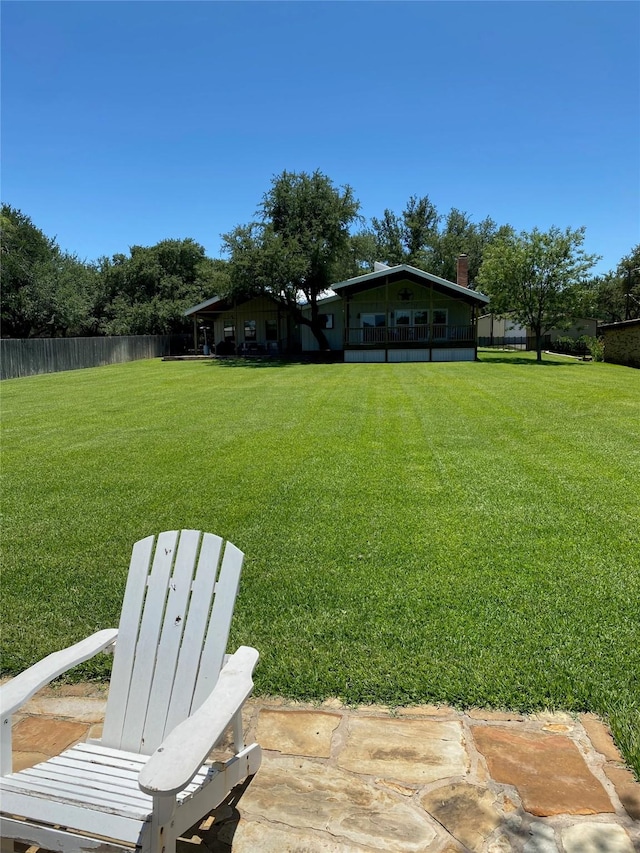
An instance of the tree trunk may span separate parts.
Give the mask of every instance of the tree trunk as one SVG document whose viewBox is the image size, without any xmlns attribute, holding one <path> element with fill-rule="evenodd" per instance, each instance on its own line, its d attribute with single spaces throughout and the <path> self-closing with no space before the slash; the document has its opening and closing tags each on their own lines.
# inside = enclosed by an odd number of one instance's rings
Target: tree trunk
<svg viewBox="0 0 640 853">
<path fill-rule="evenodd" d="M 318 343 L 320 351 L 330 351 L 331 348 L 323 329 L 318 320 L 314 323 L 309 323 L 309 327 Z"/>
<path fill-rule="evenodd" d="M 536 359 L 538 363 L 542 363 L 542 336 L 540 332 L 536 330 L 536 335 L 535 333 L 536 341 Z"/>
<path fill-rule="evenodd" d="M 296 320 L 299 324 L 308 326 L 316 339 L 319 346 L 320 351 L 330 351 L 331 348 L 323 329 L 317 305 L 313 304 L 311 307 L 312 318 L 308 319 L 299 308 L 288 305 L 289 310 L 293 313 Z"/>
</svg>

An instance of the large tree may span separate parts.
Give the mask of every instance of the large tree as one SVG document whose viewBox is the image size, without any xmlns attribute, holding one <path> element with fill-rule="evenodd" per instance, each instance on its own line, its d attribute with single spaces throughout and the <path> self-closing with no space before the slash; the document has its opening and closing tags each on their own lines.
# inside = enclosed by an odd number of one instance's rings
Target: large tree
<svg viewBox="0 0 640 853">
<path fill-rule="evenodd" d="M 625 320 L 640 318 L 640 244 L 637 244 L 628 255 L 622 258 L 618 266 L 617 271 L 618 276 L 621 281 L 625 297 Z"/>
<path fill-rule="evenodd" d="M 225 261 L 213 261 L 206 257 L 204 248 L 192 238 L 164 240 L 151 247 L 131 246 L 129 255 L 119 254 L 100 260 L 101 293 L 96 309 L 100 331 L 105 334 L 120 335 L 176 333 L 187 329 L 184 313 L 185 309 L 209 296 L 216 288 L 219 281 L 225 282 Z"/>
<path fill-rule="evenodd" d="M 336 187 L 328 177 L 318 170 L 311 174 L 285 171 L 272 179 L 271 188 L 265 194 L 259 209 L 257 222 L 239 226 L 223 236 L 223 247 L 230 260 L 228 287 L 223 295 L 233 298 L 245 298 L 252 295 L 268 295 L 287 310 L 298 324 L 308 325 L 322 350 L 329 349 L 317 303 L 333 282 L 356 272 L 349 228 L 358 218 L 359 204 L 349 186 Z M 303 301 L 310 307 L 310 317 L 302 311 Z"/>
<path fill-rule="evenodd" d="M 381 219 L 372 217 L 371 225 L 379 255 L 378 259 L 392 265 L 405 263 L 423 269 L 429 269 L 434 246 L 438 235 L 438 225 L 440 218 L 435 207 L 428 196 L 420 197 L 413 195 L 409 199 L 401 215 L 397 215 L 386 208 Z"/>
<path fill-rule="evenodd" d="M 546 232 L 535 229 L 529 233 L 509 234 L 494 242 L 485 249 L 484 258 L 478 277 L 478 283 L 491 299 L 490 308 L 498 315 L 510 315 L 519 323 L 530 328 L 535 336 L 538 363 L 542 360 L 542 338 L 549 330 L 571 319 L 573 312 L 572 294 L 575 287 L 597 260 L 599 256 L 586 254 L 582 248 L 585 232 L 584 227 L 575 230 L 553 227 Z"/>
<path fill-rule="evenodd" d="M 458 256 L 464 252 L 468 257 L 469 283 L 473 287 L 482 262 L 484 250 L 491 242 L 512 232 L 509 226 L 499 226 L 488 216 L 477 224 L 465 213 L 453 207 L 446 216 L 440 215 L 428 196 L 419 197 L 414 195 L 410 197 L 401 214 L 397 215 L 387 208 L 380 219 L 373 216 L 369 230 L 376 252 L 376 259 L 392 265 L 405 263 L 452 281 L 456 280 Z"/>
<path fill-rule="evenodd" d="M 53 337 L 64 335 L 86 334 L 92 328 L 91 311 L 96 285 L 96 271 L 94 267 L 79 260 L 76 256 L 61 250 L 54 239 L 47 237 L 23 212 L 3 203 L 0 216 L 1 228 L 1 307 L 2 335 L 25 338 L 37 336 Z"/>
<path fill-rule="evenodd" d="M 601 322 L 608 323 L 640 318 L 640 245 L 636 245 L 630 253 L 621 259 L 615 270 L 587 279 L 575 287 L 574 296 L 578 314 L 581 316 L 594 318 Z"/>
<path fill-rule="evenodd" d="M 481 266 L 486 248 L 498 239 L 509 236 L 514 232 L 510 225 L 499 226 L 490 216 L 478 222 L 474 222 L 468 214 L 453 207 L 446 216 L 434 242 L 430 259 L 431 267 L 429 271 L 450 281 L 455 281 L 457 273 L 457 259 L 464 252 L 468 257 L 468 274 L 470 287 L 475 288 L 478 274 Z"/>
</svg>

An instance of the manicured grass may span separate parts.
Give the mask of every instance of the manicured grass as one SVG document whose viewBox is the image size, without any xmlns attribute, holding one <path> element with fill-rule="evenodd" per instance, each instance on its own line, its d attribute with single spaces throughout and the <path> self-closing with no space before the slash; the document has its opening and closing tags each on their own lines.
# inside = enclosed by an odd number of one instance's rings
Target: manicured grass
<svg viewBox="0 0 640 853">
<path fill-rule="evenodd" d="M 262 652 L 255 680 L 258 692 L 317 699 L 336 694 L 351 702 L 438 702 L 519 709 L 591 710 L 608 716 L 624 756 L 640 772 L 640 370 L 554 358 L 538 367 L 528 355 L 483 354 L 477 364 L 273 365 L 141 362 L 10 381 L 2 383 L 4 508 L 3 671 L 15 673 L 54 649 L 117 622 L 132 542 L 154 531 L 184 527 L 208 529 L 233 540 L 247 555 L 231 642 L 252 644 Z M 110 659 L 99 658 L 78 668 L 78 678 L 106 676 Z"/>
</svg>

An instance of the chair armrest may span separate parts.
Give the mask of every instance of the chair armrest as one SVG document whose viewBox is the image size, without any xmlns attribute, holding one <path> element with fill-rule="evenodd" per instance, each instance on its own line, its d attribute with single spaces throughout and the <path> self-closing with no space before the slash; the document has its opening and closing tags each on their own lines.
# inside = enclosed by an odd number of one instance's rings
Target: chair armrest
<svg viewBox="0 0 640 853">
<path fill-rule="evenodd" d="M 259 657 L 258 652 L 253 648 L 241 646 L 222 668 L 216 685 L 204 703 L 188 718 L 172 730 L 148 761 L 139 774 L 138 783 L 142 791 L 153 796 L 166 796 L 175 794 L 187 786 L 203 764 L 207 756 L 220 740 L 233 719 L 234 715 L 240 710 L 253 689 L 252 674 Z"/>
<path fill-rule="evenodd" d="M 15 677 L 0 689 L 0 717 L 4 718 L 11 715 L 29 699 L 32 695 L 59 675 L 113 645 L 118 633 L 118 629 L 106 629 L 97 632 L 72 646 L 51 654 Z"/>
</svg>

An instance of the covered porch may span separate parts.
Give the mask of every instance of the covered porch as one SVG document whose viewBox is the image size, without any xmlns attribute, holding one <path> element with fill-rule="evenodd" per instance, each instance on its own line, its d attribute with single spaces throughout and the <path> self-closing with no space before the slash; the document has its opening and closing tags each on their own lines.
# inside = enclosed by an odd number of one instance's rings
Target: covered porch
<svg viewBox="0 0 640 853">
<path fill-rule="evenodd" d="M 342 296 L 344 305 L 344 361 L 370 362 L 375 361 L 463 361 L 475 360 L 477 352 L 477 309 L 489 299 L 463 285 L 450 282 L 406 265 L 394 267 L 379 269 L 372 273 L 335 285 L 334 289 Z"/>
<path fill-rule="evenodd" d="M 257 297 L 241 302 L 236 302 L 215 297 L 189 309 L 184 313 L 193 320 L 193 345 L 195 353 L 207 355 L 278 356 L 295 350 L 297 338 L 295 329 L 288 314 L 276 303 L 267 297 Z"/>
</svg>

